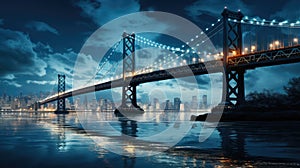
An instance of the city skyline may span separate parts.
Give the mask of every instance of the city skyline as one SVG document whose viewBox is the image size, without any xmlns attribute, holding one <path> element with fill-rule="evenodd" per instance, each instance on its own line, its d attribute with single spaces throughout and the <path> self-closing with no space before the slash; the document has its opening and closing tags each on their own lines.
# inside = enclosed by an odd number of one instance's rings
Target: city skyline
<svg viewBox="0 0 300 168">
<path fill-rule="evenodd" d="M 149 98 L 146 102 L 139 99 L 137 100 L 138 104 L 146 110 L 148 111 L 163 110 L 187 111 L 208 108 L 210 104 L 210 100 L 207 99 L 207 95 L 200 95 L 198 101 L 198 96 L 194 95 L 188 100 L 184 100 L 177 97 L 172 98 L 174 99 L 167 99 L 161 100 L 155 97 L 151 101 Z M 83 96 L 77 96 L 73 98 L 66 98 L 66 110 L 78 110 L 107 111 L 112 111 L 121 104 L 121 100 L 115 101 L 109 98 L 105 98 L 97 96 L 96 98 L 91 98 L 87 96 L 81 95 Z M 30 110 L 34 110 L 34 103 L 39 100 L 46 98 L 48 93 L 40 92 L 39 94 L 25 95 L 21 93 L 17 96 L 13 96 L 5 94 L 5 93 L 0 96 L 0 111 L 12 111 L 10 110 L 16 111 L 20 110 L 25 111 Z M 55 111 L 57 107 L 57 102 L 52 102 L 42 106 L 40 110 L 44 110 Z"/>
</svg>

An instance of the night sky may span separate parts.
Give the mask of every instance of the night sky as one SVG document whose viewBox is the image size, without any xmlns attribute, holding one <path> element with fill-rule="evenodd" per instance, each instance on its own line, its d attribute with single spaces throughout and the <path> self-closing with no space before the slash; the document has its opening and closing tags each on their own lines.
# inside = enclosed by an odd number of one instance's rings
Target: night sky
<svg viewBox="0 0 300 168">
<path fill-rule="evenodd" d="M 25 94 L 56 89 L 57 74 L 67 74 L 68 87 L 71 87 L 74 64 L 78 53 L 88 37 L 95 31 L 104 24 L 119 17 L 130 13 L 142 11 L 162 11 L 172 13 L 178 15 L 191 21 L 203 29 L 214 22 L 218 19 L 225 6 L 232 10 L 237 11 L 239 8 L 245 15 L 254 17 L 258 16 L 269 20 L 273 19 L 295 21 L 300 20 L 300 12 L 299 8 L 300 4 L 299 0 L 278 0 L 274 1 L 268 0 L 263 1 L 259 0 L 178 0 L 171 1 L 129 0 L 85 0 L 81 1 L 73 0 L 51 0 L 37 1 L 2 0 L 0 8 L 0 94 L 4 93 L 12 95 L 16 95 L 22 92 Z M 246 72 L 246 85 L 247 93 L 250 91 L 260 91 L 264 89 L 268 89 L 276 91 L 282 91 L 282 87 L 286 84 L 290 78 L 299 76 L 299 64 L 286 65 L 253 70 Z M 291 35 L 297 37 L 297 30 Z"/>
</svg>

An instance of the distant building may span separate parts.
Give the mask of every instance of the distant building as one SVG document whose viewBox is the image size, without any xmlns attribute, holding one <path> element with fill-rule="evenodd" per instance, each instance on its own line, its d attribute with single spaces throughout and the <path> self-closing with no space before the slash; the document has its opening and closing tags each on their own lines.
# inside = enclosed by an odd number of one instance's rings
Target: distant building
<svg viewBox="0 0 300 168">
<path fill-rule="evenodd" d="M 97 109 L 98 104 L 96 98 L 95 100 L 94 98 L 90 104 L 90 108 L 92 111 L 96 111 Z"/>
<path fill-rule="evenodd" d="M 160 110 L 161 109 L 159 99 L 155 98 L 153 100 L 153 110 Z"/>
<path fill-rule="evenodd" d="M 207 96 L 208 95 L 203 95 L 202 97 L 203 107 L 206 108 L 208 107 Z"/>
<path fill-rule="evenodd" d="M 197 96 L 192 96 L 192 100 L 191 103 L 190 108 L 194 110 L 197 109 L 198 109 L 198 100 Z"/>
<path fill-rule="evenodd" d="M 180 98 L 174 98 L 174 110 L 176 111 L 180 111 L 180 106 L 181 102 Z"/>
<path fill-rule="evenodd" d="M 169 101 L 171 100 L 166 100 L 165 106 L 165 110 L 173 110 L 172 102 Z"/>
<path fill-rule="evenodd" d="M 184 105 L 184 110 L 186 111 L 190 111 L 190 104 L 187 102 L 185 102 Z"/>
<path fill-rule="evenodd" d="M 75 100 L 75 101 L 74 105 L 75 109 L 79 110 L 80 108 L 80 98 L 78 96 Z"/>
</svg>

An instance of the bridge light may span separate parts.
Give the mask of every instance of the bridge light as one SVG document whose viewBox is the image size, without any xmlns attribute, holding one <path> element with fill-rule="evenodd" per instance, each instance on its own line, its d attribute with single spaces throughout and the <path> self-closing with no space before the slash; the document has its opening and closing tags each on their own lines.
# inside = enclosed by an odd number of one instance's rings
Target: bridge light
<svg viewBox="0 0 300 168">
<path fill-rule="evenodd" d="M 192 58 L 193 63 L 197 62 L 196 61 L 196 58 L 194 58 L 196 57 Z"/>
<path fill-rule="evenodd" d="M 247 53 L 248 52 L 248 48 L 246 48 L 248 47 L 244 48 L 244 52 Z"/>
<path fill-rule="evenodd" d="M 251 48 L 251 52 L 254 52 L 256 50 L 256 46 L 252 45 Z"/>
<path fill-rule="evenodd" d="M 272 49 L 273 49 L 273 44 L 271 44 L 273 43 L 269 44 L 269 48 Z"/>
<path fill-rule="evenodd" d="M 232 51 L 233 56 L 236 56 L 237 54 L 238 53 L 234 50 L 235 51 Z"/>
<path fill-rule="evenodd" d="M 298 44 L 298 38 L 294 38 L 293 41 L 294 43 Z"/>
<path fill-rule="evenodd" d="M 277 48 L 280 44 L 280 43 L 277 39 L 274 43 L 276 46 Z"/>
</svg>

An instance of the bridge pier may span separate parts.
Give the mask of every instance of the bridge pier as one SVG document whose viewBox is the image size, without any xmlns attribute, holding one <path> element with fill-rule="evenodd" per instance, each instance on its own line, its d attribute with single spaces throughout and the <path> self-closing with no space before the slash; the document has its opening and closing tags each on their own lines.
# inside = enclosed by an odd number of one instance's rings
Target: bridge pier
<svg viewBox="0 0 300 168">
<path fill-rule="evenodd" d="M 117 113 L 121 112 L 123 115 L 128 113 L 126 112 L 133 113 L 143 113 L 144 111 L 142 108 L 137 105 L 136 89 L 136 85 L 130 83 L 133 75 L 135 74 L 135 34 L 128 34 L 124 32 L 123 35 L 123 80 L 124 84 L 122 88 L 122 102 L 121 106 L 116 109 L 115 112 Z"/>
<path fill-rule="evenodd" d="M 223 104 L 231 106 L 236 106 L 241 104 L 244 102 L 245 98 L 244 77 L 245 69 L 240 68 L 238 69 L 232 69 L 228 68 L 228 58 L 229 54 L 234 52 L 238 55 L 242 54 L 242 38 L 241 21 L 244 15 L 240 12 L 235 12 L 224 9 L 222 14 L 223 18 L 223 60 L 224 71 L 223 90 L 223 100 Z M 229 19 L 235 20 L 235 22 L 228 22 Z"/>
</svg>

